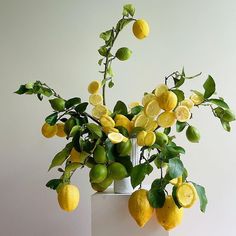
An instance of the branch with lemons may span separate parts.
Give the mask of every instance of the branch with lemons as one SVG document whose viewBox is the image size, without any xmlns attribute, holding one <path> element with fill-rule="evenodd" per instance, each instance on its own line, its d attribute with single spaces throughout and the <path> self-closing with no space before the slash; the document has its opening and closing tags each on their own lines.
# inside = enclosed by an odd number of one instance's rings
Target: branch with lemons
<svg viewBox="0 0 236 236">
<path fill-rule="evenodd" d="M 158 85 L 150 92 L 145 92 L 143 97 L 138 101 L 133 102 L 128 106 L 119 99 L 112 110 L 106 105 L 106 88 L 113 88 L 115 74 L 112 68 L 115 59 L 122 62 L 132 58 L 132 50 L 126 47 L 121 47 L 113 53 L 113 47 L 120 33 L 128 24 L 133 23 L 132 32 L 139 41 L 149 36 L 149 25 L 145 19 L 134 19 L 135 9 L 133 5 L 128 4 L 123 7 L 122 17 L 115 26 L 99 34 L 103 44 L 98 50 L 100 57 L 98 64 L 103 68 L 99 71 L 102 76 L 102 80 L 95 80 L 89 83 L 88 88 L 89 97 L 88 101 L 83 101 L 78 97 L 66 99 L 61 96 L 53 89 L 41 81 L 31 82 L 23 85 L 14 93 L 36 95 L 41 102 L 44 98 L 50 98 L 49 103 L 53 112 L 47 116 L 41 130 L 42 135 L 47 139 L 55 137 L 64 138 L 66 142 L 66 146 L 56 154 L 52 160 L 49 169 L 58 168 L 60 176 L 49 181 L 46 186 L 57 191 L 59 205 L 64 210 L 70 212 L 75 210 L 79 204 L 80 194 L 78 187 L 72 184 L 72 177 L 75 172 L 86 167 L 90 169 L 88 177 L 92 188 L 98 192 L 103 192 L 116 180 L 121 180 L 129 176 L 131 177 L 131 183 L 134 189 L 139 186 L 138 190 L 134 191 L 130 197 L 128 207 L 130 213 L 140 227 L 144 227 L 155 212 L 158 221 L 166 230 L 170 230 L 181 224 L 184 208 L 190 208 L 199 200 L 201 212 L 205 212 L 207 199 L 204 187 L 189 180 L 188 172 L 183 163 L 182 156 L 185 152 L 184 148 L 176 144 L 175 140 L 178 133 L 185 131 L 186 138 L 192 143 L 198 143 L 200 139 L 200 131 L 192 124 L 193 116 L 199 107 L 208 107 L 226 131 L 230 131 L 230 123 L 235 120 L 235 115 L 223 98 L 216 96 L 216 85 L 214 79 L 210 76 L 206 79 L 201 90 L 191 90 L 188 95 L 181 89 L 184 84 L 200 76 L 202 73 L 192 76 L 186 76 L 184 69 L 180 72 L 176 71 L 164 78 L 164 82 Z M 136 138 L 140 149 L 139 165 L 133 166 L 130 157 L 132 147 L 131 138 Z M 155 170 L 157 178 L 153 181 L 150 190 L 142 189 L 142 183 L 146 176 Z M 90 104 L 91 113 L 87 110 Z"/>
</svg>

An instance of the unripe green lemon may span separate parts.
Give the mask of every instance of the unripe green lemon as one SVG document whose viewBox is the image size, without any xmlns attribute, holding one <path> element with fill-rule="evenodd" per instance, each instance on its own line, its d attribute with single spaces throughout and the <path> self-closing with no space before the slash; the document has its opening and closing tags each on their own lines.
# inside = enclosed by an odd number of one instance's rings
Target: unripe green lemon
<svg viewBox="0 0 236 236">
<path fill-rule="evenodd" d="M 50 103 L 52 108 L 56 111 L 63 111 L 65 108 L 65 100 L 61 98 L 56 98 L 49 100 Z"/>
<path fill-rule="evenodd" d="M 130 154 L 132 147 L 131 140 L 129 139 L 128 141 L 124 142 L 123 142 L 116 144 L 116 148 L 117 152 L 121 155 L 119 156 L 126 156 Z"/>
<path fill-rule="evenodd" d="M 194 127 L 193 126 L 189 126 L 186 131 L 186 136 L 189 141 L 194 143 L 198 143 L 200 139 L 200 134 L 198 130 Z"/>
<path fill-rule="evenodd" d="M 132 52 L 129 48 L 125 47 L 121 47 L 123 48 L 118 49 L 115 56 L 120 60 L 123 61 L 127 60 L 131 57 L 132 53 Z"/>
<path fill-rule="evenodd" d="M 107 158 L 105 148 L 103 146 L 99 145 L 95 148 L 93 155 L 95 162 L 101 164 L 105 164 L 107 162 Z"/>
<path fill-rule="evenodd" d="M 98 164 L 94 166 L 91 169 L 89 174 L 90 178 L 90 182 L 93 183 L 99 183 L 106 179 L 107 175 L 107 170 L 106 166 L 101 164 Z"/>
<path fill-rule="evenodd" d="M 115 180 L 120 180 L 128 176 L 127 169 L 126 171 L 125 165 L 124 167 L 121 163 L 115 162 L 111 163 L 108 167 L 108 172 L 111 177 Z"/>
<path fill-rule="evenodd" d="M 161 146 L 166 145 L 168 142 L 168 137 L 165 133 L 159 132 L 157 132 L 156 135 L 156 143 Z"/>
<path fill-rule="evenodd" d="M 113 180 L 110 176 L 108 177 L 103 181 L 99 183 L 92 183 L 91 185 L 94 190 L 98 192 L 102 192 L 104 191 L 112 184 Z"/>
</svg>

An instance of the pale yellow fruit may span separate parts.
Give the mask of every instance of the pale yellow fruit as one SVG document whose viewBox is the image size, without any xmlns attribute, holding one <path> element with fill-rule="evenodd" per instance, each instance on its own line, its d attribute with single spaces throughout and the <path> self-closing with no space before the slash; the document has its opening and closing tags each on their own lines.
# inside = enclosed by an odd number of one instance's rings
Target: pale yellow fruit
<svg viewBox="0 0 236 236">
<path fill-rule="evenodd" d="M 146 127 L 144 127 L 146 131 L 154 131 L 158 126 L 157 121 L 150 119 L 149 120 L 145 126 Z"/>
<path fill-rule="evenodd" d="M 129 211 L 131 215 L 135 220 L 140 227 L 143 227 L 151 218 L 153 214 L 153 210 L 154 210 L 150 204 L 147 197 L 148 191 L 144 189 L 139 189 L 132 193 L 132 194 L 129 199 L 128 205 Z"/>
<path fill-rule="evenodd" d="M 164 230 L 168 230 L 168 231 L 174 228 L 180 224 L 181 224 L 183 215 L 183 208 L 178 208 L 175 203 L 172 197 L 173 196 L 167 196 L 165 200 L 164 206 L 161 208 L 157 208 L 156 210 L 156 214 L 158 222 L 166 229 Z"/>
<path fill-rule="evenodd" d="M 58 129 L 57 126 L 58 125 L 54 125 L 52 126 L 47 123 L 44 123 L 44 124 L 41 129 L 42 135 L 47 138 L 51 138 L 56 135 Z"/>
<path fill-rule="evenodd" d="M 80 194 L 78 188 L 75 186 L 70 184 L 66 184 L 61 187 L 58 193 L 58 202 L 61 208 L 66 211 L 69 212 L 74 211 L 77 207 L 79 203 L 80 198 Z"/>
<path fill-rule="evenodd" d="M 169 181 L 172 185 L 178 186 L 182 184 L 182 176 L 175 178 Z"/>
<path fill-rule="evenodd" d="M 145 146 L 145 137 L 147 133 L 147 132 L 143 130 L 144 131 L 140 131 L 137 135 L 137 144 L 140 146 Z"/>
<path fill-rule="evenodd" d="M 144 128 L 148 122 L 149 120 L 150 119 L 146 116 L 142 114 L 138 115 L 135 119 L 134 124 L 135 127 L 140 127 Z"/>
<path fill-rule="evenodd" d="M 183 105 L 179 106 L 175 109 L 174 113 L 175 112 L 176 119 L 180 122 L 184 122 L 188 121 L 191 117 L 191 113 L 187 107 L 185 106 L 181 106 Z"/>
<path fill-rule="evenodd" d="M 204 101 L 204 97 L 202 96 L 200 96 L 194 93 L 194 94 L 191 95 L 190 99 L 193 101 L 194 105 L 198 105 L 202 103 Z"/>
<path fill-rule="evenodd" d="M 168 91 L 168 89 L 167 85 L 163 84 L 161 84 L 159 85 L 155 88 L 154 94 L 157 96 L 155 97 L 159 97 L 164 93 Z"/>
<path fill-rule="evenodd" d="M 92 114 L 95 118 L 99 119 L 102 117 L 100 116 L 106 115 L 108 114 L 108 110 L 106 106 L 99 104 L 100 105 L 96 105 L 92 110 Z"/>
<path fill-rule="evenodd" d="M 184 183 L 179 186 L 178 187 L 176 193 L 177 198 L 180 205 L 185 208 L 189 208 L 193 206 L 197 199 L 197 193 L 195 187 L 190 183 Z"/>
<path fill-rule="evenodd" d="M 94 94 L 98 92 L 101 86 L 101 83 L 98 81 L 93 81 L 89 84 L 88 88 L 88 92 L 91 94 Z"/>
<path fill-rule="evenodd" d="M 143 39 L 149 35 L 149 31 L 150 31 L 148 23 L 143 19 L 138 19 L 140 20 L 136 20 L 133 25 L 133 34 L 134 34 L 136 38 L 141 39 Z"/>
<path fill-rule="evenodd" d="M 133 102 L 129 104 L 129 108 L 131 109 L 137 106 L 140 106 L 141 105 L 140 102 Z"/>
<path fill-rule="evenodd" d="M 182 106 L 186 106 L 190 111 L 194 106 L 194 104 L 192 100 L 190 99 L 184 99 L 184 100 L 180 102 L 181 107 Z"/>
<path fill-rule="evenodd" d="M 178 100 L 176 95 L 175 93 L 171 91 L 168 91 L 163 93 L 158 97 L 157 98 L 160 108 L 166 111 L 170 111 L 174 109 L 176 107 L 177 103 Z"/>
<path fill-rule="evenodd" d="M 101 115 L 100 122 L 103 127 L 113 128 L 115 126 L 115 122 L 111 117 L 107 115 L 103 115 L 102 117 Z"/>
<path fill-rule="evenodd" d="M 66 133 L 64 131 L 64 123 L 59 123 L 55 124 L 57 125 L 57 131 L 56 135 L 59 137 L 65 137 L 66 135 Z"/>
<path fill-rule="evenodd" d="M 103 100 L 103 97 L 99 94 L 91 94 L 89 97 L 89 103 L 94 106 L 101 104 L 102 104 Z"/>
<path fill-rule="evenodd" d="M 108 134 L 108 137 L 110 141 L 114 144 L 116 144 L 122 142 L 124 140 L 124 136 L 120 133 L 112 132 Z"/>
<path fill-rule="evenodd" d="M 103 127 L 103 131 L 107 134 L 111 133 L 112 132 L 119 133 L 119 130 L 115 128 L 111 127 Z"/>
<path fill-rule="evenodd" d="M 125 116 L 121 114 L 117 114 L 114 119 L 115 121 L 115 125 L 116 127 L 121 126 L 125 128 L 130 133 L 133 127 L 133 125 L 131 121 Z"/>
<path fill-rule="evenodd" d="M 144 140 L 145 144 L 145 146 L 151 146 L 155 143 L 156 139 L 156 134 L 154 132 L 150 131 L 148 131 L 146 135 Z"/>
<path fill-rule="evenodd" d="M 162 113 L 158 116 L 157 121 L 158 125 L 162 127 L 163 128 L 167 128 L 172 126 L 172 124 L 173 126 L 176 120 L 175 113 L 172 111 L 166 111 Z"/>
<path fill-rule="evenodd" d="M 146 116 L 150 117 L 154 117 L 158 115 L 161 109 L 160 108 L 157 100 L 155 99 L 152 100 L 147 103 L 146 104 L 144 108 L 144 112 L 146 115 Z"/>
<path fill-rule="evenodd" d="M 145 95 L 144 96 L 142 100 L 142 105 L 144 106 L 149 102 L 154 99 L 156 99 L 156 96 L 154 94 L 150 93 Z"/>
</svg>

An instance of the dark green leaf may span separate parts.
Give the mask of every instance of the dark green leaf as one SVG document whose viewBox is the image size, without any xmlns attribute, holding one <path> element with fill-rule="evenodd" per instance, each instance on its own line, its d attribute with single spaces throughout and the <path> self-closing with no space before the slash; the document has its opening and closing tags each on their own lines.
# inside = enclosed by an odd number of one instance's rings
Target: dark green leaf
<svg viewBox="0 0 236 236">
<path fill-rule="evenodd" d="M 220 119 L 222 126 L 227 132 L 230 132 L 231 131 L 231 127 L 229 122 L 223 121 L 225 120 Z"/>
<path fill-rule="evenodd" d="M 166 129 L 165 127 L 164 132 L 167 136 L 171 131 L 171 127 L 167 128 Z"/>
<path fill-rule="evenodd" d="M 198 195 L 200 202 L 200 208 L 202 212 L 205 212 L 208 201 L 206 196 L 205 189 L 204 187 L 193 182 L 192 183 L 194 186 L 198 194 Z"/>
<path fill-rule="evenodd" d="M 148 194 L 148 198 L 150 205 L 154 208 L 162 208 L 165 202 L 165 194 L 164 190 L 155 188 L 151 188 L 153 189 L 149 190 Z"/>
<path fill-rule="evenodd" d="M 132 115 L 136 115 L 140 113 L 143 109 L 143 106 L 139 106 L 141 105 L 137 106 L 136 106 L 131 109 L 131 113 Z"/>
<path fill-rule="evenodd" d="M 43 95 L 41 94 L 37 94 L 38 99 L 41 101 L 43 100 Z"/>
<path fill-rule="evenodd" d="M 229 107 L 227 103 L 220 99 L 208 99 L 208 102 L 212 103 L 220 107 L 228 109 Z"/>
<path fill-rule="evenodd" d="M 181 86 L 185 81 L 185 77 L 183 76 L 181 76 L 180 79 L 176 79 L 175 82 L 175 86 L 173 87 L 177 88 Z"/>
<path fill-rule="evenodd" d="M 127 107 L 126 107 L 125 103 L 121 102 L 123 101 L 118 101 L 115 106 L 113 111 L 118 114 L 120 114 L 127 115 L 128 113 Z"/>
<path fill-rule="evenodd" d="M 209 98 L 213 93 L 214 95 L 214 93 L 216 89 L 216 87 L 214 79 L 209 75 L 207 79 L 203 85 L 203 86 L 205 90 L 204 94 L 204 98 Z"/>
<path fill-rule="evenodd" d="M 183 131 L 186 126 L 188 125 L 187 122 L 181 122 L 177 121 L 176 124 L 176 131 L 179 132 Z"/>
<path fill-rule="evenodd" d="M 178 89 L 175 89 L 171 91 L 174 92 L 176 95 L 178 99 L 178 102 L 180 102 L 184 100 L 185 99 L 184 92 L 183 91 Z"/>
<path fill-rule="evenodd" d="M 114 84 L 112 80 L 110 82 L 109 80 L 108 87 L 111 88 L 115 85 Z"/>
<path fill-rule="evenodd" d="M 125 127 L 121 126 L 116 126 L 117 130 L 118 129 L 120 133 L 126 137 L 129 137 L 129 133 L 127 129 Z"/>
<path fill-rule="evenodd" d="M 73 107 L 73 106 L 78 104 L 81 103 L 81 99 L 79 97 L 75 97 L 70 99 L 65 102 L 65 108 L 67 109 Z"/>
<path fill-rule="evenodd" d="M 47 187 L 51 189 L 56 190 L 60 183 L 61 184 L 62 183 L 62 179 L 53 179 L 49 181 L 48 181 L 46 185 Z"/>
<path fill-rule="evenodd" d="M 185 167 L 182 175 L 182 181 L 185 182 L 188 176 L 188 172 L 186 168 Z"/>
<path fill-rule="evenodd" d="M 170 181 L 166 181 L 166 179 L 162 178 L 164 179 L 155 179 L 152 183 L 151 188 L 154 189 L 152 188 L 160 189 L 164 189 L 169 182 Z"/>
<path fill-rule="evenodd" d="M 134 137 L 141 131 L 145 129 L 141 127 L 140 127 L 134 127 L 131 132 L 130 136 L 133 137 Z"/>
<path fill-rule="evenodd" d="M 111 142 L 108 138 L 105 142 L 105 147 L 107 155 L 107 159 L 111 161 L 115 161 L 118 155 L 116 151 L 115 145 L 111 143 Z"/>
<path fill-rule="evenodd" d="M 176 193 L 177 189 L 177 187 L 175 186 L 173 186 L 172 192 L 172 196 L 174 200 L 174 201 L 178 208 L 179 208 L 183 207 L 179 204 Z"/>
<path fill-rule="evenodd" d="M 102 62 L 104 58 L 100 59 L 99 59 L 98 63 L 101 67 Z"/>
<path fill-rule="evenodd" d="M 82 102 L 84 103 L 81 103 L 75 107 L 75 109 L 78 113 L 82 114 L 84 111 L 85 113 L 86 107 L 87 109 L 88 103 L 86 102 Z"/>
<path fill-rule="evenodd" d="M 96 138 L 101 138 L 102 136 L 102 132 L 101 128 L 97 125 L 93 123 L 90 123 L 86 124 L 86 126 L 89 130 L 94 136 Z"/>
<path fill-rule="evenodd" d="M 50 125 L 55 125 L 57 121 L 58 113 L 56 112 L 50 115 L 45 118 L 46 123 L 48 123 Z"/>
<path fill-rule="evenodd" d="M 178 158 L 177 157 L 170 159 L 169 162 L 168 172 L 170 176 L 172 179 L 176 178 L 180 176 L 182 176 L 182 175 L 184 171 L 184 167 L 182 161 Z"/>
<path fill-rule="evenodd" d="M 106 46 L 101 46 L 103 47 L 100 47 L 98 51 L 100 55 L 105 57 L 105 55 L 106 57 L 108 52 Z"/>
<path fill-rule="evenodd" d="M 135 13 L 135 7 L 131 4 L 127 4 L 123 6 L 123 16 L 124 16 L 128 17 L 129 15 L 133 17 Z"/>
<path fill-rule="evenodd" d="M 125 167 L 127 171 L 128 175 L 130 175 L 133 167 L 132 163 L 129 156 L 116 156 L 115 161 L 120 163 L 125 166 Z"/>
<path fill-rule="evenodd" d="M 13 93 L 15 93 L 21 95 L 27 92 L 29 90 L 24 86 L 26 85 L 21 85 L 19 89 Z"/>
</svg>

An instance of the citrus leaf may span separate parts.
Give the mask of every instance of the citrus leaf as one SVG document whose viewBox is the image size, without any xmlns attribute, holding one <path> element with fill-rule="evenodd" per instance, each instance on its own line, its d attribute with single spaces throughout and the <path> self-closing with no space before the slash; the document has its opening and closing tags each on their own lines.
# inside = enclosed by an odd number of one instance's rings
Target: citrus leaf
<svg viewBox="0 0 236 236">
<path fill-rule="evenodd" d="M 123 14 L 122 12 L 123 16 L 127 16 L 128 18 L 129 15 L 133 17 L 135 13 L 135 7 L 131 4 L 127 4 L 123 6 Z"/>
<path fill-rule="evenodd" d="M 104 58 L 100 59 L 99 58 L 98 64 L 101 66 L 102 63 Z"/>
<path fill-rule="evenodd" d="M 140 127 L 134 127 L 131 132 L 130 136 L 133 137 L 134 137 L 141 131 L 145 129 L 141 127 Z"/>
<path fill-rule="evenodd" d="M 208 99 L 208 102 L 212 103 L 220 107 L 228 109 L 229 108 L 228 104 L 221 99 Z"/>
<path fill-rule="evenodd" d="M 173 87 L 177 88 L 181 86 L 181 84 L 182 86 L 185 81 L 185 77 L 181 75 L 180 79 L 175 79 L 175 86 Z"/>
<path fill-rule="evenodd" d="M 106 151 L 107 157 L 107 159 L 111 161 L 115 161 L 117 156 L 115 145 L 111 143 L 111 142 L 108 138 L 105 142 Z"/>
<path fill-rule="evenodd" d="M 74 171 L 81 166 L 81 164 L 77 162 L 73 162 L 75 163 L 70 163 L 66 166 L 65 171 L 65 172 L 69 172 Z"/>
<path fill-rule="evenodd" d="M 174 201 L 178 208 L 179 208 L 183 207 L 179 204 L 176 193 L 177 191 L 177 187 L 175 186 L 173 186 L 172 191 L 172 196 Z"/>
<path fill-rule="evenodd" d="M 53 179 L 49 181 L 48 181 L 46 185 L 46 187 L 50 188 L 51 189 L 56 190 L 59 185 L 60 184 L 61 184 L 63 180 L 61 179 Z"/>
<path fill-rule="evenodd" d="M 113 112 L 118 113 L 116 114 L 120 114 L 127 115 L 128 113 L 128 111 L 126 106 L 124 102 L 120 101 L 118 101 L 115 106 Z"/>
<path fill-rule="evenodd" d="M 105 41 L 108 41 L 110 38 L 112 34 L 112 30 L 107 30 L 109 31 L 102 32 L 99 37 Z"/>
<path fill-rule="evenodd" d="M 173 89 L 175 90 L 170 90 L 175 93 L 178 99 L 178 102 L 180 102 L 184 100 L 185 99 L 184 92 L 183 91 L 178 89 Z"/>
<path fill-rule="evenodd" d="M 24 86 L 26 85 L 21 85 L 19 89 L 13 93 L 15 93 L 21 95 L 27 92 L 29 90 Z"/>
<path fill-rule="evenodd" d="M 73 98 L 72 98 L 68 100 L 65 102 L 65 106 L 67 109 L 71 107 L 80 103 L 81 103 L 81 99 L 79 97 L 75 97 Z"/>
<path fill-rule="evenodd" d="M 126 170 L 128 174 L 129 175 L 130 175 L 133 167 L 133 165 L 130 159 L 130 156 L 116 156 L 115 161 L 120 163 L 125 166 Z"/>
<path fill-rule="evenodd" d="M 102 132 L 101 128 L 97 125 L 93 123 L 90 123 L 86 124 L 86 126 L 89 130 L 95 137 L 96 138 L 101 138 L 102 136 Z"/>
<path fill-rule="evenodd" d="M 56 113 L 53 113 L 45 118 L 46 123 L 48 123 L 50 125 L 55 125 L 57 121 L 58 113 L 59 112 L 54 112 Z"/>
<path fill-rule="evenodd" d="M 108 51 L 106 47 L 107 46 L 104 46 L 100 47 L 98 51 L 100 55 L 105 57 L 106 56 L 107 56 Z"/>
<path fill-rule="evenodd" d="M 165 202 L 165 194 L 164 190 L 155 188 L 152 188 L 152 189 L 148 191 L 148 198 L 150 205 L 154 208 L 162 208 Z"/>
<path fill-rule="evenodd" d="M 232 131 L 231 130 L 231 127 L 229 122 L 227 122 L 222 119 L 220 119 L 222 126 L 224 129 L 225 130 L 228 132 Z"/>
<path fill-rule="evenodd" d="M 140 113 L 143 109 L 143 106 L 137 105 L 139 106 L 136 106 L 131 109 L 131 113 L 132 115 L 136 115 Z"/>
<path fill-rule="evenodd" d="M 168 172 L 171 178 L 173 179 L 178 177 L 182 175 L 184 171 L 184 167 L 182 161 L 177 157 L 170 159 L 169 162 Z"/>
<path fill-rule="evenodd" d="M 205 90 L 204 94 L 204 98 L 209 98 L 213 93 L 214 95 L 214 93 L 216 89 L 216 87 L 214 79 L 209 75 L 207 79 L 203 85 L 203 86 Z"/>
<path fill-rule="evenodd" d="M 116 26 L 116 30 L 120 31 L 128 24 L 134 20 L 132 19 L 123 19 L 119 20 Z"/>
<path fill-rule="evenodd" d="M 204 95 L 202 93 L 196 90 L 191 90 L 191 91 L 200 97 L 202 97 L 203 99 Z"/>
<path fill-rule="evenodd" d="M 167 128 L 166 129 L 165 127 L 164 132 L 167 136 L 171 131 L 171 127 Z"/>
<path fill-rule="evenodd" d="M 88 102 L 84 102 L 82 103 L 81 103 L 75 107 L 75 109 L 78 113 L 82 114 L 81 113 L 85 112 L 86 109 L 88 105 Z"/>
<path fill-rule="evenodd" d="M 184 129 L 188 124 L 185 122 L 181 122 L 177 121 L 176 124 L 176 131 L 179 132 L 183 131 Z"/>
</svg>

